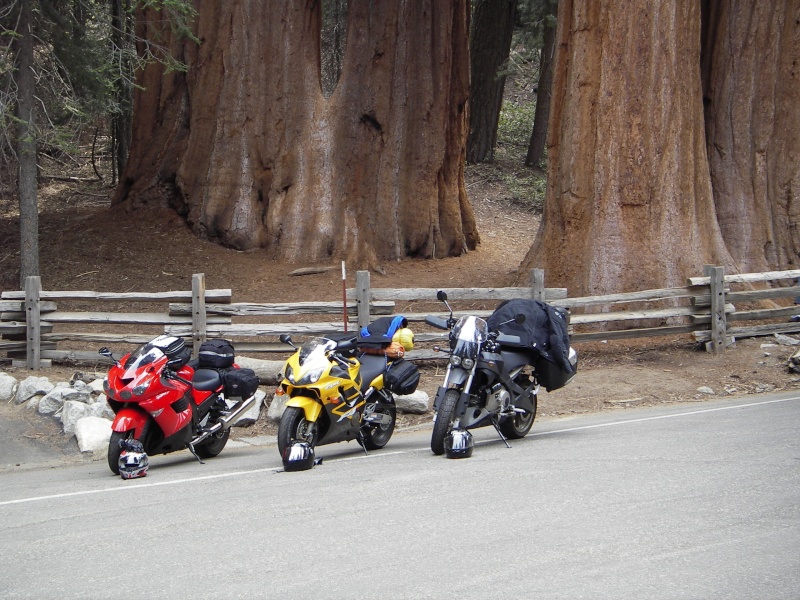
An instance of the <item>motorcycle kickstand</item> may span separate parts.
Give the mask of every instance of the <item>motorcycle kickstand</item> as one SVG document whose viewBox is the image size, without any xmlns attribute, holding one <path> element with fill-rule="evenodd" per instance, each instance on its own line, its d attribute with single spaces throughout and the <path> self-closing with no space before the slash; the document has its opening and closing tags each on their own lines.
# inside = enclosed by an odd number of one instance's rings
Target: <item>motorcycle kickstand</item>
<svg viewBox="0 0 800 600">
<path fill-rule="evenodd" d="M 358 440 L 359 444 L 362 448 L 364 451 L 365 455 L 369 455 L 365 445 L 365 442 L 363 434 L 360 430 L 358 433 Z"/>
<path fill-rule="evenodd" d="M 200 464 L 205 464 L 203 460 L 198 456 L 195 450 L 193 445 L 190 443 L 186 445 L 188 446 L 187 447 Z"/>
<path fill-rule="evenodd" d="M 508 443 L 506 438 L 502 432 L 499 427 L 499 424 L 494 420 L 492 420 L 492 423 L 498 434 L 504 443 L 507 448 L 511 448 L 510 444 Z"/>
</svg>

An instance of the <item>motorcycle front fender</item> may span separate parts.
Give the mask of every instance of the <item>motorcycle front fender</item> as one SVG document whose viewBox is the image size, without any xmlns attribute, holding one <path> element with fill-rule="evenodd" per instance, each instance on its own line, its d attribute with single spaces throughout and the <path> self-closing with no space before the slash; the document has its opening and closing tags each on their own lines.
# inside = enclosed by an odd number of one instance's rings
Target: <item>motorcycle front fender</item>
<svg viewBox="0 0 800 600">
<path fill-rule="evenodd" d="M 141 410 L 133 408 L 125 407 L 120 410 L 116 415 L 111 427 L 112 431 L 123 433 L 127 431 L 134 430 L 134 439 L 141 439 L 144 428 L 150 416 Z"/>
<path fill-rule="evenodd" d="M 317 401 L 308 397 L 298 396 L 294 396 L 287 401 L 285 407 L 294 407 L 303 409 L 306 421 L 311 422 L 316 422 L 318 419 L 322 411 L 322 405 Z"/>
</svg>

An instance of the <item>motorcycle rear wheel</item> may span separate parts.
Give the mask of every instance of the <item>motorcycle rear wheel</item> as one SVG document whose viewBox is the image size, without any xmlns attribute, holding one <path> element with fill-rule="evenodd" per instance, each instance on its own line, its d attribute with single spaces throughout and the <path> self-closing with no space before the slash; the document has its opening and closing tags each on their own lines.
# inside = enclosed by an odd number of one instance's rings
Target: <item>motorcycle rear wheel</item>
<svg viewBox="0 0 800 600">
<path fill-rule="evenodd" d="M 230 436 L 230 429 L 227 429 L 218 434 L 210 436 L 200 444 L 195 447 L 195 452 L 202 458 L 209 458 L 216 457 L 224 448 Z"/>
<path fill-rule="evenodd" d="M 452 428 L 455 414 L 455 409 L 461 393 L 456 389 L 449 389 L 446 392 L 438 409 L 433 429 L 431 440 L 431 450 L 436 455 L 441 455 L 445 452 L 444 443 L 445 439 Z"/>
<path fill-rule="evenodd" d="M 291 446 L 294 441 L 307 442 L 313 449 L 316 445 L 317 441 L 317 424 L 306 420 L 304 411 L 300 408 L 296 407 L 286 407 L 281 417 L 278 433 L 278 447 L 280 455 L 283 456 L 284 451 L 287 447 Z"/>
<path fill-rule="evenodd" d="M 363 445 L 366 450 L 377 450 L 383 448 L 389 441 L 393 434 L 396 423 L 396 409 L 393 405 L 374 410 L 377 414 L 387 414 L 391 417 L 391 422 L 385 425 L 381 424 L 367 423 L 362 429 L 362 435 Z"/>
<path fill-rule="evenodd" d="M 499 424 L 499 428 L 506 438 L 511 439 L 520 439 L 527 435 L 531 428 L 535 418 L 537 405 L 535 395 L 533 400 L 534 412 L 517 413 L 514 417 L 506 419 Z"/>
</svg>

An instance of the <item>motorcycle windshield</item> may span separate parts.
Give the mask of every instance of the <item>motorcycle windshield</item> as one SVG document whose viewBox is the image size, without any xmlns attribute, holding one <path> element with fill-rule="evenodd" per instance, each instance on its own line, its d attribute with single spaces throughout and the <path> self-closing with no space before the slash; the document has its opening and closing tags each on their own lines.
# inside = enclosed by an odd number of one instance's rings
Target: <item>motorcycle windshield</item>
<svg viewBox="0 0 800 600">
<path fill-rule="evenodd" d="M 464 358 L 477 358 L 481 346 L 488 338 L 488 328 L 486 322 L 482 319 L 472 316 L 460 317 L 452 331 L 451 338 L 453 346 L 452 350 L 454 355 Z"/>
<path fill-rule="evenodd" d="M 123 366 L 125 370 L 123 378 L 131 378 L 144 367 L 153 364 L 165 355 L 162 350 L 149 344 L 145 344 L 138 349 L 128 357 Z"/>
<path fill-rule="evenodd" d="M 326 356 L 327 351 L 335 349 L 336 345 L 334 341 L 323 338 L 312 338 L 301 346 L 299 353 L 299 364 L 305 369 L 310 369 L 316 366 L 322 366 L 327 365 L 329 361 Z"/>
</svg>

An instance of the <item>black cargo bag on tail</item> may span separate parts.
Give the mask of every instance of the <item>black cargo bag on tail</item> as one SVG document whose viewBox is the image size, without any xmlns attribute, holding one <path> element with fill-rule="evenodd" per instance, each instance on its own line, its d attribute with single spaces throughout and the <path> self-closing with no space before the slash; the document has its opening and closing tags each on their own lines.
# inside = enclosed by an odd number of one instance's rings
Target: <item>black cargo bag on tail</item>
<svg viewBox="0 0 800 600">
<path fill-rule="evenodd" d="M 199 350 L 198 359 L 200 368 L 210 368 L 214 369 L 227 368 L 232 366 L 234 362 L 234 349 L 232 345 L 228 340 L 222 339 L 211 339 L 202 343 Z"/>
<path fill-rule="evenodd" d="M 224 384 L 226 397 L 247 399 L 254 395 L 258 388 L 259 384 L 259 379 L 253 369 L 243 368 L 237 369 L 233 368 L 226 371 L 224 375 Z"/>
<path fill-rule="evenodd" d="M 416 389 L 420 379 L 420 375 L 418 367 L 414 364 L 402 359 L 398 359 L 388 364 L 384 379 L 385 387 L 395 394 L 402 395 L 412 394 Z"/>
</svg>

